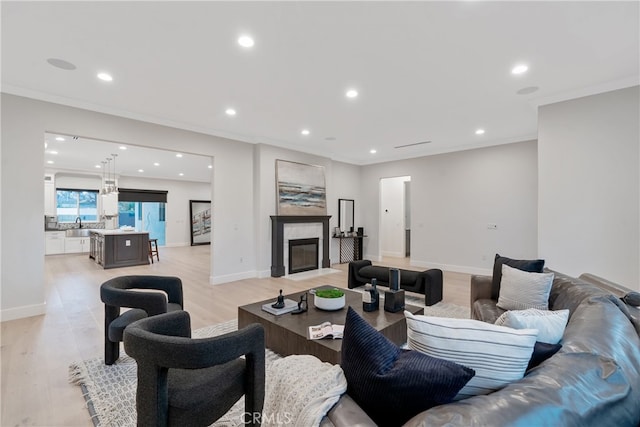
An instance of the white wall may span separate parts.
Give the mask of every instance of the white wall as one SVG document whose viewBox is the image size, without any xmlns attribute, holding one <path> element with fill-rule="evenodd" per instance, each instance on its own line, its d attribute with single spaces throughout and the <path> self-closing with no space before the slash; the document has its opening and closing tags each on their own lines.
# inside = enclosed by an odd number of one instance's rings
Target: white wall
<svg viewBox="0 0 640 427">
<path fill-rule="evenodd" d="M 44 164 L 43 136 L 45 131 L 175 150 L 214 157 L 214 175 L 211 197 L 215 221 L 226 226 L 215 228 L 212 236 L 211 281 L 217 283 L 255 276 L 253 213 L 253 145 L 245 143 L 70 107 L 4 94 L 1 97 L 2 140 L 1 179 L 2 183 L 0 225 L 2 235 L 0 264 L 1 276 L 2 320 L 40 314 L 45 311 L 44 290 L 44 235 L 42 215 L 44 211 L 42 192 Z"/>
<path fill-rule="evenodd" d="M 369 229 L 377 229 L 379 222 L 379 182 L 380 178 L 411 175 L 411 265 L 442 268 L 448 270 L 484 274 L 490 274 L 495 252 L 516 258 L 528 258 L 537 256 L 537 159 L 536 140 L 518 143 L 366 166 L 362 170 L 362 196 L 365 204 L 373 208 L 365 211 L 364 222 Z M 365 241 L 365 258 L 380 259 L 377 236 L 372 234 Z M 498 224 L 498 228 L 492 231 L 486 227 L 490 223 Z"/>
<path fill-rule="evenodd" d="M 574 276 L 587 271 L 633 289 L 640 290 L 640 177 L 639 86 L 544 106 L 539 108 L 539 252 L 549 267 Z"/>
<path fill-rule="evenodd" d="M 324 166 L 327 192 L 327 215 L 330 215 L 330 230 L 338 226 L 338 198 L 350 198 L 357 199 L 359 184 L 359 167 L 338 162 L 335 162 L 328 158 L 258 143 L 255 147 L 254 159 L 256 166 L 255 173 L 256 197 L 255 195 L 256 212 L 255 216 L 257 241 L 255 246 L 259 276 L 266 277 L 270 275 L 271 269 L 271 215 L 276 215 L 276 178 L 275 163 L 277 159 Z M 337 243 L 332 240 L 330 250 L 330 258 L 332 263 L 338 262 L 339 256 Z M 358 224 L 358 206 L 356 201 L 355 217 L 356 225 Z"/>
<path fill-rule="evenodd" d="M 166 209 L 165 236 L 166 246 L 190 246 L 190 231 L 189 200 L 210 200 L 211 196 L 211 187 L 210 183 L 154 179 L 149 179 L 123 176 L 119 178 L 119 187 L 133 189 L 168 191 Z M 215 228 L 216 224 L 215 218 L 212 218 L 212 227 Z"/>
<path fill-rule="evenodd" d="M 405 257 L 405 182 L 409 181 L 410 177 L 383 178 L 380 182 L 380 252 L 382 256 Z"/>
</svg>

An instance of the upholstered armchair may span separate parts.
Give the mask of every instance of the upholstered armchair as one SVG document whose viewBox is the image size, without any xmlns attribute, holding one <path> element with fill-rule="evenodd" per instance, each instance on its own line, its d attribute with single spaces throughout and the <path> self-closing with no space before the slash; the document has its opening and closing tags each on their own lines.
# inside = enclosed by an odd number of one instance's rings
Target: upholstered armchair
<svg viewBox="0 0 640 427">
<path fill-rule="evenodd" d="M 161 276 L 135 275 L 116 277 L 105 282 L 101 285 L 100 292 L 101 299 L 105 306 L 105 326 L 104 330 L 105 354 L 105 364 L 112 365 L 119 357 L 119 344 L 123 339 L 123 331 L 129 324 L 146 317 L 183 309 L 182 281 L 177 277 Z M 121 308 L 130 308 L 130 310 L 121 312 Z"/>
<path fill-rule="evenodd" d="M 136 402 L 138 426 L 207 426 L 219 419 L 244 395 L 245 399 L 245 410 L 242 416 L 244 424 L 259 426 L 264 402 L 265 388 L 265 344 L 263 327 L 258 324 L 252 324 L 240 330 L 216 337 L 197 339 L 190 339 L 190 318 L 188 312 L 179 311 L 141 319 L 127 327 L 124 333 L 124 346 L 127 353 L 137 361 L 138 375 Z"/>
</svg>

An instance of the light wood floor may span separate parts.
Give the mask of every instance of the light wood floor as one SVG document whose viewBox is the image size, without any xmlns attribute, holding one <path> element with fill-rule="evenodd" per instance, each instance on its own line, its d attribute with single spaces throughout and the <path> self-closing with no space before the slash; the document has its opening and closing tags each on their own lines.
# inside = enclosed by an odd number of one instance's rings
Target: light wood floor
<svg viewBox="0 0 640 427">
<path fill-rule="evenodd" d="M 47 256 L 45 262 L 45 282 L 47 309 L 47 315 L 1 323 L 1 426 L 92 426 L 79 386 L 69 384 L 67 378 L 68 366 L 71 362 L 103 355 L 103 307 L 99 295 L 99 284 L 110 278 L 121 275 L 138 274 L 175 275 L 183 280 L 185 308 L 191 315 L 193 329 L 237 318 L 237 306 L 275 297 L 281 288 L 285 294 L 324 284 L 347 288 L 347 264 L 332 266 L 342 272 L 301 281 L 297 281 L 281 278 L 249 279 L 215 286 L 209 285 L 210 248 L 206 246 L 173 248 L 160 248 L 161 261 L 152 265 L 104 270 L 88 259 L 88 255 L 67 255 Z M 444 301 L 465 306 L 469 306 L 469 275 L 445 272 Z M 386 258 L 381 264 L 411 269 L 407 259 Z"/>
</svg>

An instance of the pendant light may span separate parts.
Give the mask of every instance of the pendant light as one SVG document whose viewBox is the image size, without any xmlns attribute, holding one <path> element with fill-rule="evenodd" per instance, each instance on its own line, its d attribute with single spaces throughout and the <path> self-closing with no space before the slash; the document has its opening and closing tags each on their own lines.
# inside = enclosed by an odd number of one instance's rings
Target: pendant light
<svg viewBox="0 0 640 427">
<path fill-rule="evenodd" d="M 118 194 L 118 190 L 117 188 L 115 179 L 116 175 L 116 159 L 118 155 L 119 154 L 112 154 L 114 153 L 110 154 L 113 156 L 113 170 L 112 187 L 112 191 L 117 194 Z"/>
</svg>

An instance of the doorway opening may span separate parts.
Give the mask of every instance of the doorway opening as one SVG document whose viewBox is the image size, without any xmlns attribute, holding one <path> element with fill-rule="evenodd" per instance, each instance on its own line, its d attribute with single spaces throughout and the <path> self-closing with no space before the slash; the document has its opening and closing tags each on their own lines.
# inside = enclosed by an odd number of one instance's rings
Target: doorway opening
<svg viewBox="0 0 640 427">
<path fill-rule="evenodd" d="M 386 257 L 405 258 L 410 256 L 411 240 L 410 242 L 411 230 L 410 205 L 411 201 L 410 185 L 411 176 L 399 176 L 401 177 L 383 178 L 380 181 L 380 232 L 379 247 L 381 256 Z"/>
<path fill-rule="evenodd" d="M 166 242 L 166 203 L 160 202 L 119 202 L 118 207 L 118 222 L 120 226 L 133 226 L 136 230 L 149 231 L 149 239 L 158 239 L 158 246 L 165 246 Z"/>
</svg>

